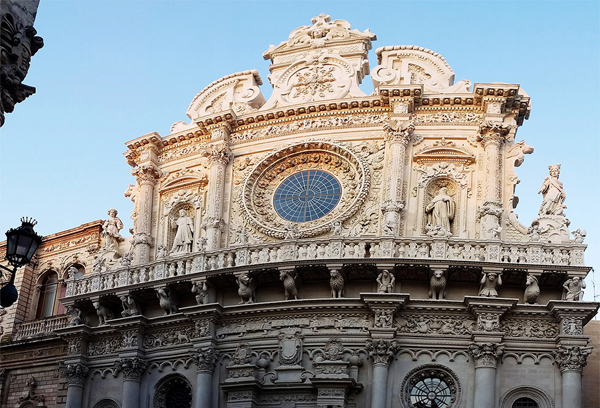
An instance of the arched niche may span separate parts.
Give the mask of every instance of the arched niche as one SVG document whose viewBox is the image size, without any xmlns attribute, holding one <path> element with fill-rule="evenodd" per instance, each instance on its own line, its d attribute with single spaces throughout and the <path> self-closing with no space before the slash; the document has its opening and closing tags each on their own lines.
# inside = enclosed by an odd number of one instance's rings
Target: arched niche
<svg viewBox="0 0 600 408">
<path fill-rule="evenodd" d="M 455 238 L 460 235 L 462 220 L 462 216 L 461 212 L 462 204 L 461 189 L 455 181 L 448 177 L 438 177 L 430 180 L 425 187 L 424 192 L 421 209 L 421 230 L 423 235 L 427 235 L 428 231 L 429 231 L 428 226 L 431 213 L 427 213 L 427 207 L 438 194 L 442 188 L 446 188 L 447 195 L 452 199 L 454 209 L 452 219 L 450 222 L 450 231 Z"/>
<path fill-rule="evenodd" d="M 158 381 L 156 385 L 152 405 L 153 408 L 168 408 L 172 406 L 176 406 L 182 408 L 191 408 L 193 400 L 193 389 L 190 381 L 184 376 L 180 374 L 169 374 Z"/>
<path fill-rule="evenodd" d="M 115 400 L 107 398 L 103 398 L 94 405 L 93 404 L 93 408 L 120 408 L 120 405 Z"/>
<path fill-rule="evenodd" d="M 195 208 L 191 203 L 187 202 L 179 202 L 174 205 L 166 216 L 166 222 L 167 236 L 166 242 L 167 250 L 170 251 L 172 250 L 174 239 L 177 232 L 177 221 L 180 216 L 180 211 L 184 210 L 187 216 L 191 218 L 193 222 L 194 228 L 193 234 L 195 238 L 199 237 L 196 219 L 196 212 Z"/>
</svg>

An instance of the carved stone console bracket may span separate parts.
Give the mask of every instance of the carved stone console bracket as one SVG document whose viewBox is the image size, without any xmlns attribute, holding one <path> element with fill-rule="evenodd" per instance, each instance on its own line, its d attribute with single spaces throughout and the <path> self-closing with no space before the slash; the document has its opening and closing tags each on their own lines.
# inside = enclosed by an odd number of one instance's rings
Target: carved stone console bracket
<svg viewBox="0 0 600 408">
<path fill-rule="evenodd" d="M 573 338 L 573 336 L 584 336 L 583 327 L 594 317 L 598 310 L 600 304 L 595 302 L 583 302 L 561 301 L 552 300 L 548 302 L 548 308 L 559 324 L 560 328 L 560 337 L 564 336 L 568 336 L 568 338 Z"/>
<path fill-rule="evenodd" d="M 409 298 L 409 294 L 381 293 L 361 293 L 360 296 L 362 300 L 374 313 L 374 327 L 370 329 L 372 337 L 378 337 L 391 338 L 395 335 L 396 328 L 393 327 L 394 315 L 407 301 Z"/>
<path fill-rule="evenodd" d="M 477 325 L 472 337 L 474 341 L 494 342 L 498 343 L 502 340 L 503 334 L 500 328 L 500 318 L 510 309 L 517 304 L 518 299 L 506 298 L 494 298 L 466 296 L 464 300 L 468 310 L 474 315 L 477 321 Z"/>
</svg>

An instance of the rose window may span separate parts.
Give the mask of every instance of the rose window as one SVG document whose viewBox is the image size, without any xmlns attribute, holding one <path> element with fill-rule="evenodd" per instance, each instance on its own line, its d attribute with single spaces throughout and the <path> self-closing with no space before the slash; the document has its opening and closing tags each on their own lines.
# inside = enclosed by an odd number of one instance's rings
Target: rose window
<svg viewBox="0 0 600 408">
<path fill-rule="evenodd" d="M 449 386 L 442 380 L 435 377 L 422 379 L 415 384 L 410 391 L 410 401 L 413 407 L 418 408 L 445 408 L 450 406 L 451 400 L 451 394 Z"/>
<path fill-rule="evenodd" d="M 419 367 L 411 371 L 404 379 L 401 390 L 401 404 L 403 408 L 454 408 L 459 406 L 460 398 L 460 388 L 458 380 L 455 374 L 445 366 L 437 364 L 430 364 L 428 365 Z"/>
<path fill-rule="evenodd" d="M 334 176 L 326 172 L 319 170 L 309 170 L 293 174 L 283 181 L 277 189 L 274 195 L 274 206 L 278 214 L 283 218 L 289 221 L 296 222 L 305 222 L 317 219 L 327 214 L 336 206 L 340 199 L 341 193 L 341 186 Z"/>
</svg>

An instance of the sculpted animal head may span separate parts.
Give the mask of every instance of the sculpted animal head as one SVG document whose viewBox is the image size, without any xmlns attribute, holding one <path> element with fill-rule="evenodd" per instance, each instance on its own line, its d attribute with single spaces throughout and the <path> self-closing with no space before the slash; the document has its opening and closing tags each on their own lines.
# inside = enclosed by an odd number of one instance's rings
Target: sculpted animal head
<svg viewBox="0 0 600 408">
<path fill-rule="evenodd" d="M 445 273 L 441 270 L 434 270 L 433 275 L 435 278 L 439 280 L 439 279 L 443 278 L 444 274 Z"/>
<path fill-rule="evenodd" d="M 529 275 L 527 276 L 526 285 L 529 286 L 535 283 L 536 285 L 538 281 L 536 277 L 531 275 Z"/>
<path fill-rule="evenodd" d="M 336 278 L 340 276 L 340 274 L 338 270 L 333 269 L 333 270 L 330 271 L 330 274 L 331 278 Z"/>
<path fill-rule="evenodd" d="M 98 301 L 94 301 L 93 303 L 93 307 L 96 309 L 99 309 L 100 307 L 100 303 Z"/>
</svg>

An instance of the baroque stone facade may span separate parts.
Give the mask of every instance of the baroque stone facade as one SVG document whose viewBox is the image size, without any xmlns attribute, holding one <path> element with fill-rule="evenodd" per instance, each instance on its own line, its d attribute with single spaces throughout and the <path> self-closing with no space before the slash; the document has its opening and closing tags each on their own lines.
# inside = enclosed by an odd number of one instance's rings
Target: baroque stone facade
<svg viewBox="0 0 600 408">
<path fill-rule="evenodd" d="M 136 182 L 124 192 L 134 203 L 132 236 L 125 236 L 119 214 L 111 208 L 106 219 L 48 237 L 33 265 L 26 267 L 17 280 L 21 296 L 13 308 L 2 311 L 2 407 L 26 403 L 36 396 L 65 407 L 311 407 L 444 407 L 536 407 L 583 408 L 582 373 L 593 350 L 584 329 L 599 305 L 581 300 L 589 267 L 584 264 L 585 230 L 570 231 L 564 204 L 567 190 L 559 180 L 560 165 L 551 165 L 540 190 L 542 205 L 531 226 L 522 225 L 514 213 L 516 169 L 534 149 L 516 138 L 517 130 L 530 115 L 530 99 L 517 84 L 457 82 L 447 61 L 434 51 L 414 46 L 388 46 L 377 49 L 377 65 L 369 71 L 368 52 L 376 36 L 322 14 L 292 32 L 287 40 L 268 49 L 263 56 L 271 61 L 272 96 L 267 101 L 261 92 L 262 79 L 257 71 L 242 71 L 214 81 L 195 96 L 187 111 L 191 123 L 176 122 L 167 136 L 151 133 L 128 142 L 126 156 Z M 376 92 L 367 96 L 358 85 L 370 73 Z M 38 361 L 43 355 L 44 361 L 29 369 L 22 361 Z"/>
</svg>

